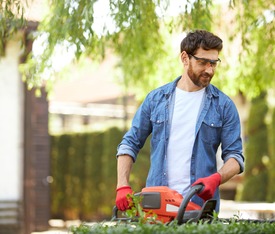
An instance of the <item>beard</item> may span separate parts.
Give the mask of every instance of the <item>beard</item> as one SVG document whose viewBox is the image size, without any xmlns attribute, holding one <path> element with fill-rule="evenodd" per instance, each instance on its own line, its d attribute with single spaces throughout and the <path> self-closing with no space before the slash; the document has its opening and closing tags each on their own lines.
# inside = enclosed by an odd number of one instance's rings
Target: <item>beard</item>
<svg viewBox="0 0 275 234">
<path fill-rule="evenodd" d="M 188 68 L 187 73 L 190 79 L 193 83 L 195 85 L 201 88 L 207 87 L 209 85 L 212 78 L 214 74 L 212 74 L 212 75 L 206 72 L 196 72 L 194 71 L 191 63 L 190 63 Z"/>
</svg>

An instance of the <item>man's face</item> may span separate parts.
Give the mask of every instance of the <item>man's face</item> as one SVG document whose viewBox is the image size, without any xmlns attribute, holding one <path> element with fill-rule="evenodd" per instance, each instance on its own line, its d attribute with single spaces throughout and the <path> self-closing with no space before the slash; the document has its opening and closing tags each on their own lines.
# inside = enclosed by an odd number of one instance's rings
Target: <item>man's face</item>
<svg viewBox="0 0 275 234">
<path fill-rule="evenodd" d="M 211 81 L 212 77 L 214 76 L 216 63 L 214 62 L 218 60 L 218 51 L 216 50 L 209 50 L 207 51 L 200 48 L 199 48 L 195 54 L 189 58 L 189 65 L 187 70 L 187 74 L 193 83 L 197 86 L 201 88 L 208 86 Z M 211 62 L 207 61 L 211 59 Z"/>
</svg>

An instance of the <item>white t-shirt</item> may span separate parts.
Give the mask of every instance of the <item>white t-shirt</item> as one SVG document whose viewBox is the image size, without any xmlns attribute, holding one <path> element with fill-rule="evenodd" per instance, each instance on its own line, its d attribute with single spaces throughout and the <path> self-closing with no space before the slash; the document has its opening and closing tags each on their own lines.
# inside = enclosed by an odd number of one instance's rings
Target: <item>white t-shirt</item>
<svg viewBox="0 0 275 234">
<path fill-rule="evenodd" d="M 176 88 L 174 109 L 172 119 L 169 142 L 167 151 L 168 165 L 168 186 L 172 189 L 177 191 L 184 196 L 190 187 L 190 165 L 193 146 L 195 138 L 195 129 L 198 116 L 203 97 L 205 90 L 205 88 L 195 92 L 187 92 L 180 89 Z"/>
</svg>

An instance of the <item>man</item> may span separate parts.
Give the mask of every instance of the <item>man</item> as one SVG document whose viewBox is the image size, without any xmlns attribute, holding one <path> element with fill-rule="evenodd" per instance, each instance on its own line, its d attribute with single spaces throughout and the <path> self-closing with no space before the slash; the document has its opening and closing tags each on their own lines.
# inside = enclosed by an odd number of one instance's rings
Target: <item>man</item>
<svg viewBox="0 0 275 234">
<path fill-rule="evenodd" d="M 119 210 L 125 210 L 130 207 L 126 195 L 133 192 L 129 183 L 129 178 L 132 166 L 136 159 L 139 151 L 143 146 L 147 138 L 151 133 L 151 164 L 146 183 L 146 187 L 153 186 L 167 186 L 179 192 L 184 196 L 191 186 L 197 184 L 204 184 L 204 189 L 191 200 L 201 206 L 204 201 L 214 197 L 218 201 L 216 211 L 219 211 L 220 200 L 218 186 L 244 170 L 244 158 L 242 154 L 242 145 L 239 115 L 235 106 L 231 99 L 210 83 L 220 59 L 217 57 L 222 49 L 222 40 L 211 33 L 203 30 L 197 30 L 188 34 L 181 43 L 181 59 L 184 69 L 183 74 L 174 81 L 150 92 L 135 114 L 130 130 L 125 134 L 118 148 L 117 157 L 117 189 L 116 204 Z M 221 169 L 217 172 L 216 152 L 221 144 L 221 157 L 224 163 Z"/>
</svg>

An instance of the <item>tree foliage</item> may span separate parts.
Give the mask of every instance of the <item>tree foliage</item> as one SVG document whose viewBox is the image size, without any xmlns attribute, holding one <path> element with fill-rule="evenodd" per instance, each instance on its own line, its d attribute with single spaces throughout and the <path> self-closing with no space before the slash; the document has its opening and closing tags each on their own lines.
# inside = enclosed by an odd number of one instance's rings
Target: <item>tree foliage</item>
<svg viewBox="0 0 275 234">
<path fill-rule="evenodd" d="M 262 91 L 275 88 L 275 82 L 274 78 L 275 70 L 274 64 L 275 60 L 274 52 L 275 38 L 275 6 L 274 1 L 268 1 L 261 0 L 259 1 L 234 1 L 235 3 L 234 7 L 238 10 L 236 18 L 237 22 L 237 26 L 235 32 L 232 36 L 235 36 L 239 31 L 241 36 L 241 41 L 242 47 L 239 54 L 239 64 L 236 68 L 237 72 L 236 74 L 239 79 L 236 83 L 241 91 L 248 97 L 254 97 L 260 95 Z"/>
<path fill-rule="evenodd" d="M 238 56 L 237 63 L 224 65 L 225 73 L 229 71 L 230 77 L 223 78 L 222 89 L 228 88 L 235 91 L 239 90 L 249 97 L 258 96 L 260 92 L 275 86 L 274 72 L 275 56 L 271 56 L 274 52 L 275 24 L 274 18 L 275 14 L 275 6 L 273 0 L 245 1 L 238 1 L 232 0 L 224 1 L 220 6 L 227 6 L 225 11 L 221 12 L 215 11 L 218 6 L 213 0 L 187 0 L 177 4 L 178 8 L 176 13 L 174 7 L 172 15 L 170 6 L 177 1 L 161 0 L 49 0 L 50 14 L 40 23 L 38 32 L 33 39 L 44 38 L 43 52 L 37 55 L 30 54 L 28 61 L 22 68 L 25 80 L 32 86 L 38 87 L 47 82 L 50 86 L 55 79 L 52 59 L 57 47 L 63 46 L 73 54 L 76 60 L 84 56 L 88 56 L 95 60 L 104 58 L 107 53 L 115 53 L 120 60 L 117 66 L 121 69 L 120 82 L 127 88 L 135 86 L 146 92 L 158 83 L 160 70 L 173 71 L 166 75 L 170 78 L 175 75 L 175 63 L 170 63 L 171 49 L 167 43 L 171 34 L 200 28 L 215 31 L 227 26 L 224 22 L 225 14 L 231 13 L 235 17 L 230 24 L 230 30 L 225 32 L 224 38 L 233 41 L 239 38 L 240 42 L 236 54 L 231 56 Z M 10 22 L 17 22 L 18 17 L 23 19 L 23 12 L 22 1 L 8 0 L 1 4 L 2 9 L 0 29 L 3 35 L 0 46 L 0 51 L 4 52 L 3 43 L 18 25 Z M 98 6 L 103 3 L 106 7 L 104 13 Z M 29 0 L 29 5 L 33 1 Z"/>
<path fill-rule="evenodd" d="M 12 37 L 14 33 L 24 26 L 25 22 L 24 17 L 24 1 L 9 0 L 5 0 L 0 2 L 0 36 L 1 34 L 0 41 L 0 56 L 4 56 L 5 47 L 5 43 Z"/>
</svg>

